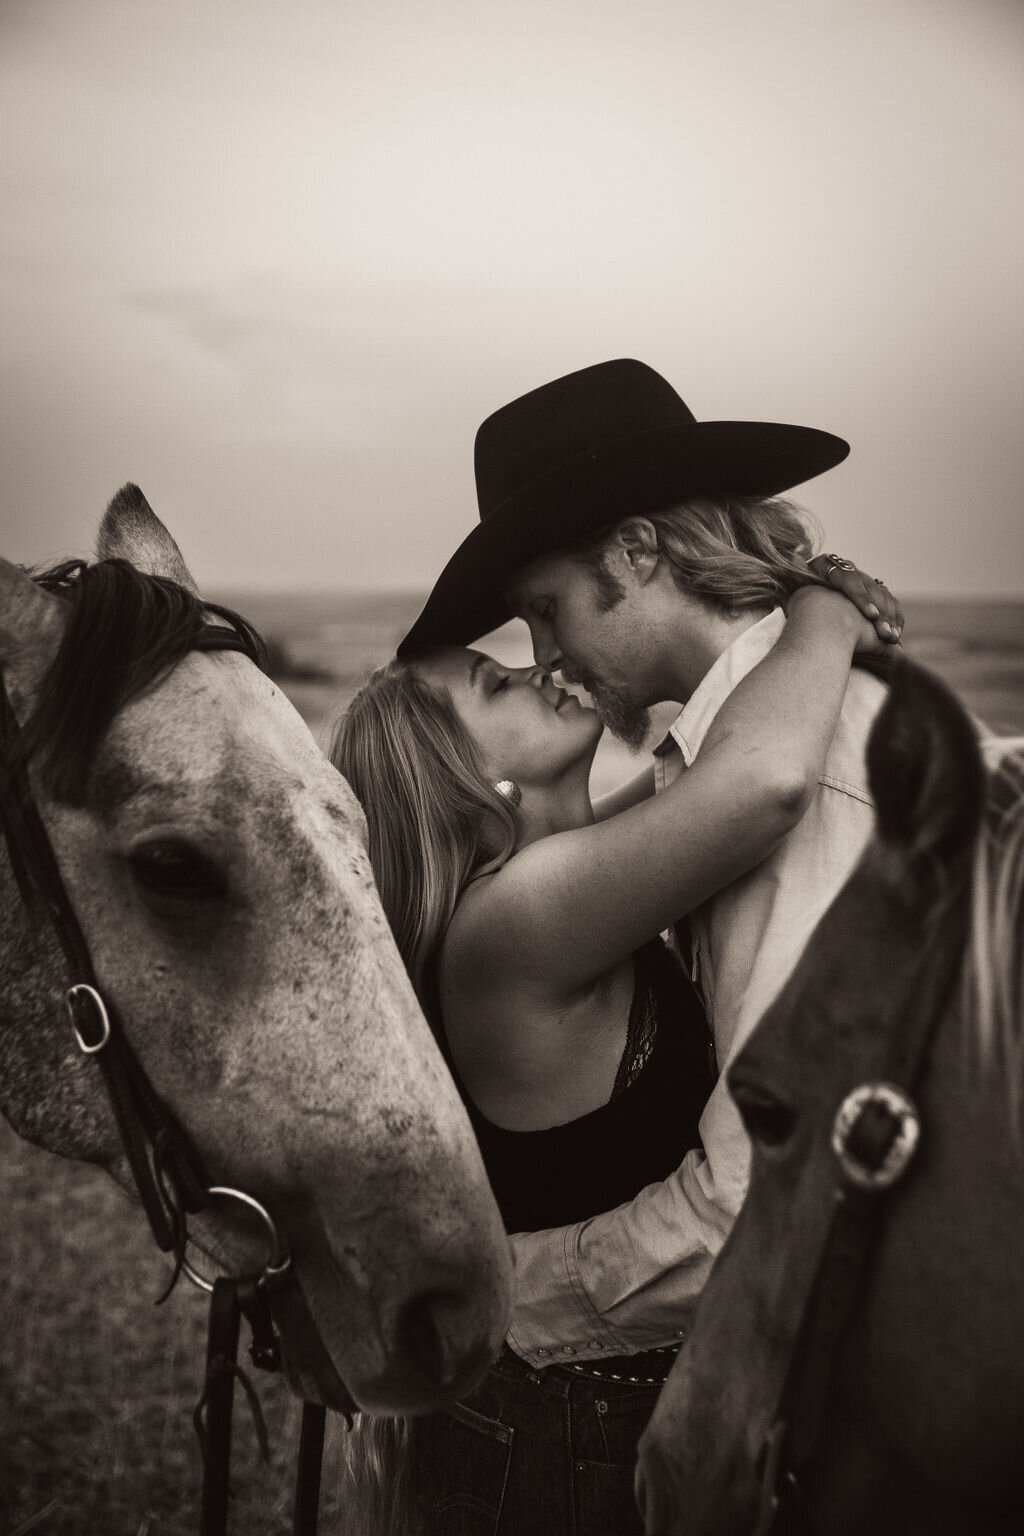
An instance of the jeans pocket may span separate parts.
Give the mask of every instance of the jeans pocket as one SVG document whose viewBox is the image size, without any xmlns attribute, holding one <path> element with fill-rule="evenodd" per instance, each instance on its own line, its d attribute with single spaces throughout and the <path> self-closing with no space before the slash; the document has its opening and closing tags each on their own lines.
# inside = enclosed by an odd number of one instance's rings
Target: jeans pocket
<svg viewBox="0 0 1024 1536">
<path fill-rule="evenodd" d="M 624 1466 L 632 1468 L 636 1463 L 638 1442 L 652 1414 L 661 1389 L 660 1385 L 640 1388 L 627 1392 L 619 1391 L 595 1400 L 592 1407 L 603 1461 L 610 1466 Z"/>
<path fill-rule="evenodd" d="M 573 1478 L 577 1536 L 642 1536 L 643 1526 L 634 1497 L 634 1478 L 638 1441 L 653 1411 L 661 1387 L 641 1386 L 627 1388 L 617 1383 L 608 1389 L 596 1384 L 592 1399 L 579 1403 L 574 1421 L 574 1463 Z"/>
<path fill-rule="evenodd" d="M 456 1402 L 445 1410 L 416 1421 L 415 1434 L 417 1469 L 429 1536 L 496 1536 L 506 1489 L 514 1432 L 511 1427 Z"/>
</svg>

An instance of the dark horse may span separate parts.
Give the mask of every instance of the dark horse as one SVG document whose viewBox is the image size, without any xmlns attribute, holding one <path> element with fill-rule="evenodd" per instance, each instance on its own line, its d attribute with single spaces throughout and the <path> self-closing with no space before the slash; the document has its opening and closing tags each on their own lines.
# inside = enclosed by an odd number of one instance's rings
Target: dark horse
<svg viewBox="0 0 1024 1536">
<path fill-rule="evenodd" d="M 749 1197 L 700 1302 L 691 1342 L 673 1370 L 641 1447 L 638 1489 L 650 1532 L 707 1536 L 781 1529 L 845 1536 L 852 1533 L 987 1536 L 1024 1529 L 1024 1037 L 1021 941 L 1024 881 L 1024 760 L 1003 744 L 981 742 L 960 706 L 937 681 L 907 662 L 874 729 L 868 755 L 878 828 L 860 866 L 820 924 L 794 974 L 730 1070 L 729 1082 L 754 1147 Z M 855 1089 L 894 1078 L 897 1091 L 868 1089 L 869 1111 Z"/>
</svg>

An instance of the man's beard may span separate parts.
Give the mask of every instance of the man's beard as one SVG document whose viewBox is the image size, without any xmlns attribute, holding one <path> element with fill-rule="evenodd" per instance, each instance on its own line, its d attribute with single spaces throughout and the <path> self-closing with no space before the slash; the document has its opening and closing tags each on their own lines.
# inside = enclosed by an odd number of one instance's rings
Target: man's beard
<svg viewBox="0 0 1024 1536">
<path fill-rule="evenodd" d="M 624 692 L 612 685 L 599 680 L 589 673 L 584 673 L 577 677 L 590 695 L 605 726 L 634 753 L 639 753 L 645 744 L 651 725 L 650 711 L 637 703 Z"/>
</svg>

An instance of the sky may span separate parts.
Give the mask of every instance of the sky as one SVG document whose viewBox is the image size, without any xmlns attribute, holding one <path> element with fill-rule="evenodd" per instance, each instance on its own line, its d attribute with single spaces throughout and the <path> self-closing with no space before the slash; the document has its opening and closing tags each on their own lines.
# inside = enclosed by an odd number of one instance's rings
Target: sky
<svg viewBox="0 0 1024 1536">
<path fill-rule="evenodd" d="M 847 463 L 795 494 L 824 526 L 824 547 L 853 557 L 904 595 L 1024 596 L 1024 303 L 1024 6 L 1012 0 L 434 0 L 0 0 L 0 435 L 0 551 L 19 562 L 89 552 L 101 510 L 120 483 L 135 479 L 176 536 L 202 585 L 218 588 L 426 588 L 476 519 L 471 447 L 477 424 L 495 408 L 544 381 L 608 357 L 638 356 L 668 377 L 698 418 L 793 421 L 835 431 L 853 443 Z"/>
</svg>

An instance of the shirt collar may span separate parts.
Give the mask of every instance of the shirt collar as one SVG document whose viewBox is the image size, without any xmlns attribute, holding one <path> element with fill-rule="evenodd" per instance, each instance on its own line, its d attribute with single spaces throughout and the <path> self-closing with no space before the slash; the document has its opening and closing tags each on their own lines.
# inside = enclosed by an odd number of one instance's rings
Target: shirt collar
<svg viewBox="0 0 1024 1536">
<path fill-rule="evenodd" d="M 673 723 L 668 733 L 654 750 L 659 755 L 670 750 L 674 743 L 680 750 L 687 767 L 691 766 L 702 745 L 713 720 L 729 695 L 740 682 L 769 652 L 781 636 L 785 625 L 785 616 L 782 608 L 776 608 L 764 618 L 741 633 L 715 661 Z"/>
</svg>

